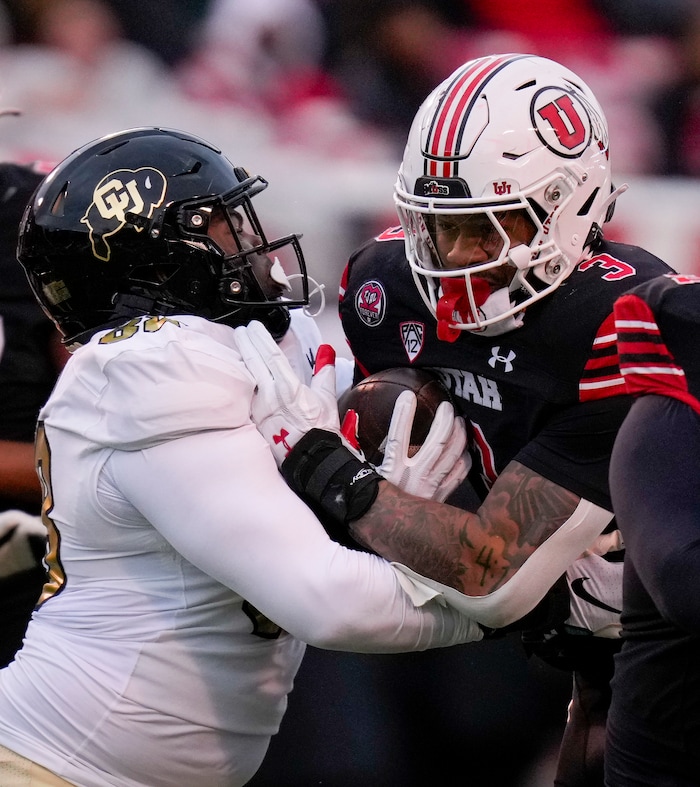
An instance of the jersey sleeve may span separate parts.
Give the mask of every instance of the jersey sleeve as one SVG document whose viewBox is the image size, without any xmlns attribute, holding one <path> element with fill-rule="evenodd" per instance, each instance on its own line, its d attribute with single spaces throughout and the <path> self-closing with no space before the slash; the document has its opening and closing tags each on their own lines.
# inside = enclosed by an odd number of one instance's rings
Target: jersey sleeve
<svg viewBox="0 0 700 787">
<path fill-rule="evenodd" d="M 605 509 L 612 510 L 608 489 L 609 458 L 617 432 L 629 409 L 631 399 L 627 396 L 616 396 L 610 398 L 581 403 L 560 410 L 548 421 L 533 439 L 518 452 L 514 459 L 544 477 Z"/>
<path fill-rule="evenodd" d="M 134 452 L 115 452 L 108 462 L 112 482 L 181 555 L 204 572 L 238 593 L 276 624 L 307 643 L 326 648 L 364 652 L 394 652 L 444 646 L 481 638 L 477 625 L 448 607 L 432 602 L 421 608 L 414 606 L 389 563 L 374 555 L 348 550 L 331 541 L 313 514 L 289 489 L 278 472 L 268 446 L 253 425 L 237 429 L 196 434 Z"/>
<path fill-rule="evenodd" d="M 235 346 L 232 329 L 197 318 L 138 318 L 127 325 L 93 338 L 90 343 L 79 349 L 67 365 L 51 398 L 41 417 L 49 420 L 54 427 L 83 435 L 96 444 L 124 450 L 134 450 L 204 430 L 233 428 L 250 423 L 250 405 L 254 384 Z M 193 323 L 195 328 L 188 327 L 186 321 Z"/>
<path fill-rule="evenodd" d="M 700 277 L 689 275 L 660 276 L 618 299 L 614 307 L 620 365 L 628 392 L 634 396 L 653 393 L 680 399 L 700 414 L 700 378 L 697 361 L 697 349 L 700 333 L 697 315 L 700 302 Z"/>
</svg>

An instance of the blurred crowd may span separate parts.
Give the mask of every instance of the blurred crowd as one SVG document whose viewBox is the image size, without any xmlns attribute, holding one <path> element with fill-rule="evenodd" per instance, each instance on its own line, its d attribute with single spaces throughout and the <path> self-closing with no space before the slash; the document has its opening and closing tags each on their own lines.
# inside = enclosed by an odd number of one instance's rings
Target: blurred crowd
<svg viewBox="0 0 700 787">
<path fill-rule="evenodd" d="M 200 130 L 208 138 L 276 145 L 305 149 L 317 156 L 399 161 L 409 122 L 423 97 L 462 61 L 493 52 L 522 51 L 553 57 L 584 77 L 607 110 L 617 170 L 628 175 L 700 176 L 700 3 L 696 0 L 513 0 L 290 0 L 75 0 L 1 0 L 0 13 L 0 106 L 21 111 L 25 122 L 4 123 L 0 147 L 8 159 L 60 158 L 85 140 L 126 126 L 150 123 Z"/>
</svg>

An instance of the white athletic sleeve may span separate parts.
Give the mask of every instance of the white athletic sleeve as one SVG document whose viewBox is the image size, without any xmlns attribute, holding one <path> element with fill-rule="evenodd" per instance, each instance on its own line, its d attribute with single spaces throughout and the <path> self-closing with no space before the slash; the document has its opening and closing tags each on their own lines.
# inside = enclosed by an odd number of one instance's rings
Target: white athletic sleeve
<svg viewBox="0 0 700 787">
<path fill-rule="evenodd" d="M 417 608 L 403 589 L 391 564 L 371 554 L 349 550 L 331 541 L 311 511 L 291 492 L 279 473 L 266 443 L 252 424 L 229 430 L 219 430 L 186 436 L 138 451 L 114 451 L 105 466 L 109 481 L 192 564 L 241 595 L 277 625 L 307 643 L 323 648 L 367 652 L 395 652 L 444 646 L 481 639 L 480 627 L 437 599 Z"/>
<path fill-rule="evenodd" d="M 571 517 L 535 551 L 506 583 L 490 594 L 478 597 L 466 595 L 450 587 L 423 576 L 402 564 L 396 563 L 392 564 L 405 575 L 403 586 L 416 603 L 442 598 L 451 606 L 484 625 L 494 628 L 501 628 L 518 620 L 533 609 L 567 568 L 589 548 L 613 517 L 612 513 L 582 498 Z"/>
</svg>

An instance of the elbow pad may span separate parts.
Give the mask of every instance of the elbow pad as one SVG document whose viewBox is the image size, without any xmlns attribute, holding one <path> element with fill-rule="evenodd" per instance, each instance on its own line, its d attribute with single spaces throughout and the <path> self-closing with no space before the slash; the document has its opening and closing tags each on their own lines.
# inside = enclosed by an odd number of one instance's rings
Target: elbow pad
<svg viewBox="0 0 700 787">
<path fill-rule="evenodd" d="M 297 442 L 280 467 L 280 472 L 289 486 L 314 512 L 331 538 L 346 547 L 370 551 L 353 539 L 349 533 L 349 523 L 362 517 L 374 503 L 378 493 L 378 485 L 381 477 L 370 464 L 361 460 L 346 447 L 339 434 L 321 429 L 311 429 Z"/>
</svg>

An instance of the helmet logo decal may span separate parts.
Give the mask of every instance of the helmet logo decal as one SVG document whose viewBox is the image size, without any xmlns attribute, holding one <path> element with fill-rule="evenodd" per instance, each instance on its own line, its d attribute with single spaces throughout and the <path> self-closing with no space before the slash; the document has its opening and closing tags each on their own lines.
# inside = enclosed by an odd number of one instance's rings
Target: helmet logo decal
<svg viewBox="0 0 700 787">
<path fill-rule="evenodd" d="M 494 195 L 503 196 L 511 193 L 511 185 L 505 179 L 500 182 L 493 182 Z"/>
<path fill-rule="evenodd" d="M 536 133 L 546 147 L 559 156 L 567 158 L 578 158 L 590 144 L 592 134 L 591 109 L 575 92 L 565 93 L 561 88 L 547 87 L 537 92 L 531 104 L 531 117 Z"/>
<path fill-rule="evenodd" d="M 357 313 L 362 322 L 370 327 L 374 327 L 378 325 L 382 322 L 385 315 L 386 307 L 386 294 L 382 284 L 376 280 L 372 280 L 364 283 L 359 289 L 355 298 L 355 305 Z"/>
<path fill-rule="evenodd" d="M 449 178 L 430 178 L 420 177 L 416 180 L 414 194 L 428 198 L 461 198 L 471 196 L 467 185 L 463 179 L 457 177 Z"/>
<path fill-rule="evenodd" d="M 449 196 L 450 190 L 448 185 L 438 183 L 435 179 L 423 183 L 423 190 L 424 196 Z"/>
<path fill-rule="evenodd" d="M 104 261 L 109 261 L 112 251 L 106 239 L 122 229 L 127 222 L 126 214 L 130 213 L 150 219 L 155 209 L 164 201 L 167 183 L 165 176 L 159 171 L 149 166 L 134 170 L 121 169 L 110 173 L 101 180 L 93 191 L 93 201 L 80 221 L 89 228 L 90 240 L 94 256 Z M 141 231 L 143 227 L 136 226 L 136 231 Z"/>
<path fill-rule="evenodd" d="M 402 343 L 408 358 L 411 363 L 418 357 L 423 348 L 425 332 L 425 324 L 420 322 L 413 321 L 401 322 L 399 327 Z"/>
</svg>

